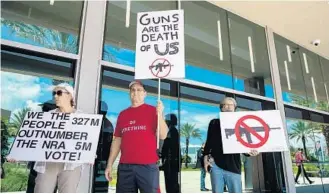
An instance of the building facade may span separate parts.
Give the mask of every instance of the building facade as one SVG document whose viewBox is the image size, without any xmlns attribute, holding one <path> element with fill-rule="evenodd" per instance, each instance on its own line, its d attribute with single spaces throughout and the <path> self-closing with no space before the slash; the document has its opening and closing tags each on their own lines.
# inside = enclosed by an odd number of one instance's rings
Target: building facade
<svg viewBox="0 0 329 194">
<path fill-rule="evenodd" d="M 189 139 L 190 146 L 198 147 L 205 141 L 210 120 L 219 116 L 219 102 L 226 96 L 233 97 L 238 101 L 238 110 L 279 110 L 285 124 L 286 139 L 289 144 L 290 151 L 279 153 L 263 153 L 256 157 L 243 159 L 243 183 L 245 191 L 264 192 L 285 192 L 304 191 L 329 193 L 329 158 L 328 154 L 329 136 L 329 56 L 321 56 L 278 34 L 273 29 L 256 24 L 206 1 L 129 1 L 1 1 L 1 8 L 1 119 L 10 126 L 9 137 L 13 137 L 22 116 L 28 110 L 40 110 L 40 104 L 52 99 L 50 87 L 63 81 L 72 84 L 76 91 L 77 108 L 88 113 L 105 113 L 107 123 L 103 125 L 94 167 L 84 170 L 79 187 L 79 192 L 107 192 L 108 184 L 105 180 L 104 171 L 118 114 L 130 105 L 128 85 L 134 78 L 136 30 L 136 17 L 138 12 L 183 9 L 185 17 L 185 46 L 186 78 L 181 80 L 164 79 L 161 83 L 161 98 L 165 106 L 165 114 L 174 113 L 178 119 L 177 128 L 181 135 L 176 145 L 188 150 L 186 142 L 187 135 L 181 131 L 193 131 L 198 133 Z M 27 176 L 26 163 L 21 162 L 17 165 L 5 164 L 6 176 L 2 181 L 1 191 L 25 190 Z M 294 178 L 297 171 L 294 156 L 298 148 L 303 148 L 309 161 L 305 164 L 306 172 L 315 182 L 312 186 L 296 184 Z M 154 105 L 157 99 L 157 80 L 144 80 L 148 94 L 145 102 Z M 182 192 L 188 192 L 190 180 L 183 175 L 188 172 L 182 167 L 179 180 Z M 19 186 L 13 187 L 11 179 L 21 178 Z M 21 168 L 18 174 L 11 168 Z M 301 176 L 299 182 L 304 182 Z"/>
</svg>

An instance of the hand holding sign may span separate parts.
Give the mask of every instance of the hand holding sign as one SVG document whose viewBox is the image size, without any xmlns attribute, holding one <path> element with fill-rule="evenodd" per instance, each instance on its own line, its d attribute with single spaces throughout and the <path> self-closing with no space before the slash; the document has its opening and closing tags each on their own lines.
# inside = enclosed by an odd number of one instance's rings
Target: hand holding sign
<svg viewBox="0 0 329 194">
<path fill-rule="evenodd" d="M 235 153 L 247 153 L 251 156 L 256 156 L 260 152 L 264 152 L 287 151 L 288 148 L 285 135 L 283 129 L 283 125 L 279 110 L 271 110 L 269 111 L 256 111 L 234 112 L 220 112 L 221 129 L 223 145 L 223 149 L 224 153 L 228 154 Z"/>
<path fill-rule="evenodd" d="M 83 163 L 94 163 L 95 156 L 99 135 L 100 129 L 102 122 L 102 115 L 98 115 L 75 113 L 42 112 L 41 112 L 28 112 L 23 121 L 21 128 L 16 137 L 9 155 L 8 158 L 12 158 L 16 160 L 27 161 L 45 161 L 60 162 Z M 32 150 L 34 154 L 29 154 Z"/>
</svg>

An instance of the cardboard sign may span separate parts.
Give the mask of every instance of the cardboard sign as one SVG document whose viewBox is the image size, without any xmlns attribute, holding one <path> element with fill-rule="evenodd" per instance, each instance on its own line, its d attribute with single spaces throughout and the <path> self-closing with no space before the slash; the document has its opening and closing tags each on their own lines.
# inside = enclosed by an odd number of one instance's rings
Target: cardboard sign
<svg viewBox="0 0 329 194">
<path fill-rule="evenodd" d="M 268 111 L 259 111 L 237 112 L 220 112 L 221 129 L 223 148 L 223 153 L 247 153 L 252 150 L 256 150 L 259 152 L 276 152 L 287 151 L 288 148 L 284 132 L 284 130 L 282 121 L 279 110 L 272 110 Z"/>
<path fill-rule="evenodd" d="M 169 78 L 185 78 L 185 60 L 184 37 L 184 14 L 183 10 L 172 10 L 168 11 L 144 12 L 137 13 L 137 24 L 135 70 L 135 79 Z"/>
<path fill-rule="evenodd" d="M 12 146 L 10 153 L 8 157 L 20 161 L 40 161 L 57 162 L 80 163 L 94 163 L 96 151 L 97 148 L 99 135 L 102 123 L 102 115 L 85 114 L 75 113 L 41 112 L 28 112 L 26 115 L 19 131 Z"/>
</svg>

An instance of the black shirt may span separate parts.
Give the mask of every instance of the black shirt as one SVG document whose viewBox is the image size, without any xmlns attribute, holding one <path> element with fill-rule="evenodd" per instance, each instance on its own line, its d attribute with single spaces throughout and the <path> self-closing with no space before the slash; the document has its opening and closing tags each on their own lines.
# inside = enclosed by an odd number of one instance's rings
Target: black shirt
<svg viewBox="0 0 329 194">
<path fill-rule="evenodd" d="M 223 151 L 221 132 L 220 120 L 218 119 L 213 119 L 209 124 L 207 138 L 204 150 L 204 155 L 208 155 L 210 154 L 214 159 L 216 165 L 224 170 L 239 174 L 241 174 L 241 163 L 240 154 L 224 154 Z"/>
</svg>

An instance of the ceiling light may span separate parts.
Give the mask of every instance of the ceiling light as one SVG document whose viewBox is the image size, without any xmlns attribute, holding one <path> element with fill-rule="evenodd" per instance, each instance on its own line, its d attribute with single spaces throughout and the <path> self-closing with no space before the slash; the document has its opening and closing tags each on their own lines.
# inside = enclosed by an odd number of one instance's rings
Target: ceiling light
<svg viewBox="0 0 329 194">
<path fill-rule="evenodd" d="M 287 83 L 288 87 L 288 90 L 291 91 L 291 87 L 290 82 L 289 72 L 288 68 L 287 61 L 284 61 L 286 76 Z"/>
<path fill-rule="evenodd" d="M 252 44 L 252 40 L 250 36 L 248 36 L 248 42 L 249 50 L 250 58 L 251 68 L 251 72 L 254 73 L 255 71 L 254 62 L 253 51 Z"/>
<path fill-rule="evenodd" d="M 50 0 L 50 5 L 53 5 L 55 0 Z"/>
<path fill-rule="evenodd" d="M 220 20 L 218 20 L 217 23 L 218 33 L 218 37 L 219 51 L 220 60 L 223 61 L 223 51 L 222 40 L 221 31 L 221 27 Z"/>
</svg>

